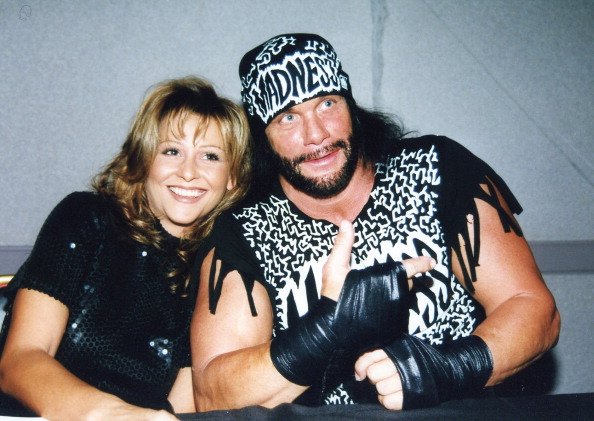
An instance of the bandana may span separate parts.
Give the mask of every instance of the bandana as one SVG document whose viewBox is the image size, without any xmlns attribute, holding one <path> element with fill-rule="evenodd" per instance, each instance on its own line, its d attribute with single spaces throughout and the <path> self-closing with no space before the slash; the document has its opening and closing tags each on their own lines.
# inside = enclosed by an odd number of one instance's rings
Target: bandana
<svg viewBox="0 0 594 421">
<path fill-rule="evenodd" d="M 274 37 L 245 54 L 239 65 L 239 72 L 242 85 L 242 100 L 251 122 L 263 128 L 279 113 L 295 105 L 319 96 L 333 94 L 352 96 L 348 76 L 342 69 L 341 63 L 333 47 L 323 38 L 314 34 L 285 34 Z"/>
</svg>

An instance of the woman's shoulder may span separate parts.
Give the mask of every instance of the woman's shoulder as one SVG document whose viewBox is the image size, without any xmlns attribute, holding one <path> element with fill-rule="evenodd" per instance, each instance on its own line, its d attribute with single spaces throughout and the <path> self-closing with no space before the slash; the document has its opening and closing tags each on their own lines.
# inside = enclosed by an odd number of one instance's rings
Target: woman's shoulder
<svg viewBox="0 0 594 421">
<path fill-rule="evenodd" d="M 71 193 L 66 196 L 60 201 L 56 207 L 66 209 L 82 209 L 93 208 L 97 207 L 102 206 L 106 199 L 102 196 L 97 193 L 90 191 L 76 191 Z"/>
<path fill-rule="evenodd" d="M 113 220 L 115 205 L 111 200 L 97 193 L 89 191 L 77 191 L 67 195 L 57 204 L 48 217 L 46 223 L 51 222 L 58 223 L 66 228 L 68 226 L 73 227 L 84 225 L 86 227 L 93 226 L 97 227 L 104 226 L 106 222 Z"/>
</svg>

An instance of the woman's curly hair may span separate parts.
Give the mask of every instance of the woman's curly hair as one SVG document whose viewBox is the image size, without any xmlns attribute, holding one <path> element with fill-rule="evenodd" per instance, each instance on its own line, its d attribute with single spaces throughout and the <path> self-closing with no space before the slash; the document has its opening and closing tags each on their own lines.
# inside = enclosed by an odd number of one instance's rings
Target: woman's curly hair
<svg viewBox="0 0 594 421">
<path fill-rule="evenodd" d="M 179 130 L 187 119 L 193 116 L 198 117 L 200 130 L 205 131 L 211 121 L 216 123 L 222 135 L 231 178 L 234 183 L 233 189 L 226 191 L 220 203 L 207 215 L 195 221 L 193 225 L 184 232 L 178 251 L 182 264 L 169 275 L 182 281 L 174 283 L 174 289 L 187 288 L 190 260 L 200 241 L 209 234 L 218 215 L 243 198 L 249 186 L 251 171 L 251 148 L 248 123 L 242 108 L 230 100 L 219 96 L 208 81 L 194 76 L 184 78 L 169 80 L 156 85 L 146 96 L 134 119 L 126 139 L 116 157 L 93 179 L 92 186 L 96 192 L 113 200 L 120 210 L 129 234 L 135 241 L 160 247 L 163 239 L 155 222 L 156 218 L 150 208 L 146 192 L 145 185 L 160 142 L 159 134 L 164 124 L 166 129 Z"/>
</svg>

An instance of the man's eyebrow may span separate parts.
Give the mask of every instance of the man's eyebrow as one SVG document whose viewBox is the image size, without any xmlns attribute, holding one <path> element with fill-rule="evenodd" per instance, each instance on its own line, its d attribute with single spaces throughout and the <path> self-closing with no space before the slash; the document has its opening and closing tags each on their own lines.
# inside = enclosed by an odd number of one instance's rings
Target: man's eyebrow
<svg viewBox="0 0 594 421">
<path fill-rule="evenodd" d="M 277 117 L 284 114 L 288 113 L 292 113 L 295 107 L 295 105 L 291 106 L 290 108 L 286 109 L 278 114 Z"/>
</svg>

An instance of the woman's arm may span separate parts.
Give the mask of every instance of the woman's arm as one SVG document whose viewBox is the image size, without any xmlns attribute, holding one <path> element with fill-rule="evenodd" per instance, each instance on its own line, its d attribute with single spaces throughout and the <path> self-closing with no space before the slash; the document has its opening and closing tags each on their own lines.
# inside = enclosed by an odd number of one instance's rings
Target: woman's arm
<svg viewBox="0 0 594 421">
<path fill-rule="evenodd" d="M 168 397 L 168 399 L 172 406 L 175 413 L 194 413 L 196 410 L 193 393 L 192 375 L 192 371 L 191 367 L 185 367 L 180 370 Z"/>
<path fill-rule="evenodd" d="M 38 291 L 27 289 L 20 289 L 16 295 L 13 307 L 11 324 L 2 356 L 0 360 L 0 387 L 4 393 L 13 396 L 42 417 L 49 419 L 71 420 L 116 418 L 133 416 L 137 419 L 176 419 L 172 415 L 162 411 L 156 411 L 135 407 L 110 394 L 104 393 L 82 381 L 67 370 L 54 358 L 63 336 L 68 318 L 68 310 L 65 305 L 51 297 Z"/>
</svg>

